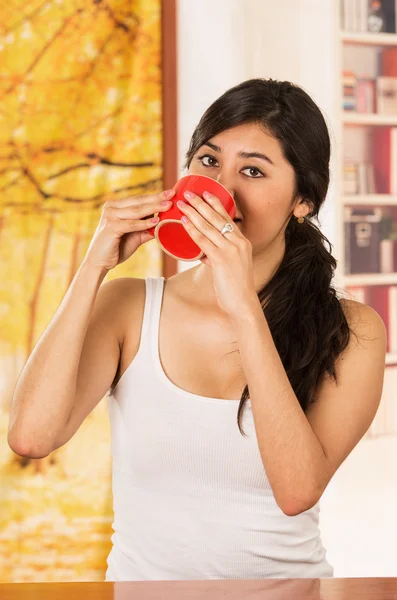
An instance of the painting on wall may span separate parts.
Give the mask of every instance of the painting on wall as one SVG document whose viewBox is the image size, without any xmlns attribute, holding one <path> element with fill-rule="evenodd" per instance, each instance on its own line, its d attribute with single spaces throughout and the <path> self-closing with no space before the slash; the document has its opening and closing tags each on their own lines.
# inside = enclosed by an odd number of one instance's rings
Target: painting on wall
<svg viewBox="0 0 397 600">
<path fill-rule="evenodd" d="M 112 530 L 110 431 L 106 401 L 101 401 L 69 443 L 44 459 L 21 458 L 12 452 L 7 443 L 9 409 L 16 380 L 32 349 L 54 314 L 83 259 L 106 200 L 162 191 L 162 150 L 161 0 L 10 0 L 0 6 L 0 349 L 0 530 L 1 582 L 104 580 Z M 122 276 L 161 276 L 161 254 L 156 242 L 149 242 L 109 274 L 107 279 Z"/>
</svg>

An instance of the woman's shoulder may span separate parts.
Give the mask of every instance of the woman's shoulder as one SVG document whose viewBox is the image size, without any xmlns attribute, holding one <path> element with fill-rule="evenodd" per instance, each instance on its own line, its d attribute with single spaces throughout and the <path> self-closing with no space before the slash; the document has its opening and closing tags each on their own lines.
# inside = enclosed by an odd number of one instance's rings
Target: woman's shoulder
<svg viewBox="0 0 397 600">
<path fill-rule="evenodd" d="M 141 318 L 143 311 L 145 300 L 145 279 L 130 277 L 120 277 L 106 281 L 102 284 L 100 292 L 101 300 L 107 320 L 118 330 L 119 336 L 124 337 L 125 330 L 137 319 Z"/>
<path fill-rule="evenodd" d="M 342 297 L 338 299 L 345 315 L 348 320 L 353 320 L 366 314 L 370 314 L 372 312 L 376 312 L 373 308 L 368 305 L 358 301 L 348 298 Z"/>
<path fill-rule="evenodd" d="M 349 323 L 360 314 L 361 307 L 367 306 L 357 301 L 348 298 L 340 297 L 339 300 L 340 305 L 346 318 Z"/>
<path fill-rule="evenodd" d="M 121 306 L 129 303 L 132 297 L 140 296 L 145 293 L 145 279 L 130 277 L 120 277 L 118 278 L 110 279 L 102 284 L 101 288 L 103 288 L 102 293 L 112 300 L 116 301 L 118 306 Z"/>
<path fill-rule="evenodd" d="M 371 330 L 373 332 L 383 335 L 385 334 L 385 325 L 383 320 L 377 311 L 369 305 L 347 298 L 340 298 L 339 301 L 350 329 L 358 335 L 366 333 Z"/>
</svg>

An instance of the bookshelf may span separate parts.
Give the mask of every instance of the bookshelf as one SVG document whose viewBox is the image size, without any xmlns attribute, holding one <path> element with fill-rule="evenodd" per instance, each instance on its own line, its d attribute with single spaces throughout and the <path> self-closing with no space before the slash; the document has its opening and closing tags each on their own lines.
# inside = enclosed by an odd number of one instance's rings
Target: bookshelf
<svg viewBox="0 0 397 600">
<path fill-rule="evenodd" d="M 358 114 L 353 112 L 351 113 L 343 113 L 343 122 L 348 125 L 367 126 L 397 126 L 397 115 L 393 115 L 365 114 Z"/>
<path fill-rule="evenodd" d="M 372 206 L 385 206 L 383 205 L 397 206 L 397 195 L 385 194 L 369 194 L 363 195 L 357 194 L 355 195 L 342 196 L 342 200 L 345 205 L 356 206 L 363 206 L 367 205 Z"/>
<path fill-rule="evenodd" d="M 395 365 L 397 362 L 397 353 L 391 354 L 389 353 L 386 358 L 386 365 Z"/>
<path fill-rule="evenodd" d="M 387 33 L 375 33 L 353 32 L 342 31 L 340 32 L 340 36 L 342 43 L 347 44 L 374 46 L 393 46 L 397 45 L 397 34 Z"/>
<path fill-rule="evenodd" d="M 380 9 L 383 31 L 368 32 L 368 18 L 375 3 L 370 0 L 339 0 L 337 10 L 337 52 L 339 73 L 337 99 L 338 172 L 340 176 L 336 186 L 338 231 L 340 232 L 337 281 L 348 296 L 373 307 L 383 317 L 388 333 L 388 349 L 382 402 L 376 418 L 368 433 L 369 437 L 397 433 L 397 4 L 396 0 L 381 0 Z"/>
<path fill-rule="evenodd" d="M 353 287 L 357 286 L 364 287 L 362 286 L 397 285 L 397 274 L 395 273 L 388 274 L 380 273 L 365 273 L 363 274 L 354 274 L 344 275 L 344 282 L 345 286 Z"/>
</svg>

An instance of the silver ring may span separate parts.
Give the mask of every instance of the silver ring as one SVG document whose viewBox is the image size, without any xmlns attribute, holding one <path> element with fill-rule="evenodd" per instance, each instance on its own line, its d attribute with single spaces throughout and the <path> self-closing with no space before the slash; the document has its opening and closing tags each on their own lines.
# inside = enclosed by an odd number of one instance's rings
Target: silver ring
<svg viewBox="0 0 397 600">
<path fill-rule="evenodd" d="M 219 232 L 223 235 L 225 235 L 225 233 L 232 232 L 234 231 L 234 227 L 231 223 L 227 222 L 224 226 L 221 232 Z"/>
</svg>

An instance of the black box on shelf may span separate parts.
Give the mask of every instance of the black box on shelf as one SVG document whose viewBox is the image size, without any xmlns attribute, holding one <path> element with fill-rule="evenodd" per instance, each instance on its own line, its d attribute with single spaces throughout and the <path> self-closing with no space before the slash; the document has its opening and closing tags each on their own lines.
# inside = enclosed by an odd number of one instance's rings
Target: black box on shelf
<svg viewBox="0 0 397 600">
<path fill-rule="evenodd" d="M 381 0 L 381 11 L 383 11 L 384 19 L 385 21 L 383 31 L 389 33 L 396 33 L 396 4 L 395 0 Z"/>
<path fill-rule="evenodd" d="M 345 207 L 345 270 L 346 274 L 366 273 L 380 273 L 380 251 L 382 210 L 379 208 L 355 208 Z"/>
</svg>

